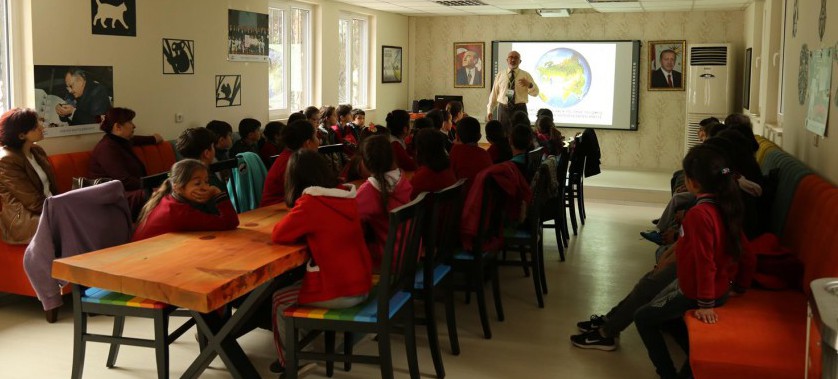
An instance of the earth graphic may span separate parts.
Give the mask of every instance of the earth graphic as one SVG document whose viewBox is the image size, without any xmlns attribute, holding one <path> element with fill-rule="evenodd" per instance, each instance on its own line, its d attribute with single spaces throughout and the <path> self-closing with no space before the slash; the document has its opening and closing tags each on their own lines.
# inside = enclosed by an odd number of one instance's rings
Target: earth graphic
<svg viewBox="0 0 838 379">
<path fill-rule="evenodd" d="M 561 108 L 569 108 L 579 103 L 589 91 L 591 83 L 591 73 L 589 64 L 581 54 L 573 49 L 563 48 L 555 48 L 541 56 L 536 65 L 537 74 L 535 78 L 540 90 L 539 98 L 549 105 Z"/>
</svg>

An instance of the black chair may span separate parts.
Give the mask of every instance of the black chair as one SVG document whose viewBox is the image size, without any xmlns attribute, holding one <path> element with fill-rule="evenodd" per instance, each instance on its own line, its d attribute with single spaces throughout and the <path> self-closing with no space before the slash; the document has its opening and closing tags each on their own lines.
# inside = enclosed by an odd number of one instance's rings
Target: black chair
<svg viewBox="0 0 838 379">
<path fill-rule="evenodd" d="M 287 308 L 283 314 L 286 319 L 286 363 L 285 374 L 287 379 L 297 379 L 298 359 L 313 360 L 323 360 L 327 362 L 327 375 L 332 376 L 334 361 L 380 364 L 382 378 L 393 378 L 393 370 L 390 344 L 391 336 L 399 325 L 403 327 L 410 378 L 419 379 L 419 372 L 416 349 L 414 320 L 413 289 L 419 245 L 424 227 L 425 194 L 421 194 L 415 200 L 391 211 L 389 218 L 389 230 L 380 271 L 380 279 L 368 301 L 352 308 L 333 310 L 298 305 Z M 379 356 L 356 355 L 352 353 L 352 339 L 347 337 L 343 354 L 335 354 L 335 332 L 350 333 L 348 337 L 356 334 L 377 334 Z M 303 348 L 314 340 L 321 332 L 325 332 L 326 352 L 303 352 Z M 298 340 L 298 329 L 311 330 Z"/>
<path fill-rule="evenodd" d="M 425 313 L 424 319 L 417 320 L 417 324 L 426 324 L 430 348 L 437 377 L 443 378 L 445 373 L 440 350 L 435 312 L 436 291 L 441 290 L 444 298 L 447 326 L 452 354 L 459 355 L 460 351 L 456 325 L 452 283 L 453 274 L 451 264 L 452 255 L 458 241 L 459 223 L 462 210 L 463 190 L 466 179 L 461 179 L 457 183 L 431 195 L 432 208 L 431 217 L 427 220 L 425 232 L 423 239 L 424 255 L 420 260 L 422 269 L 417 270 L 414 291 L 418 299 L 422 299 Z"/>
<path fill-rule="evenodd" d="M 560 154 L 552 159 L 557 159 L 557 170 L 558 186 L 556 198 L 547 199 L 541 214 L 542 228 L 549 229 L 554 229 L 561 262 L 565 260 L 565 250 L 568 246 L 569 234 L 568 230 L 566 209 L 567 205 L 566 198 L 566 180 L 563 179 L 567 177 L 569 155 L 566 149 L 560 152 Z M 553 223 L 546 223 L 551 221 Z"/>
<path fill-rule="evenodd" d="M 577 223 L 576 210 L 578 207 L 579 219 L 583 226 L 585 217 L 584 214 L 583 184 L 584 176 L 584 170 L 586 158 L 575 151 L 570 154 L 569 162 L 569 166 L 566 184 L 566 205 L 570 213 L 570 220 L 574 235 L 577 235 Z"/>
<path fill-rule="evenodd" d="M 141 187 L 144 191 L 146 199 L 149 198 L 154 191 L 163 184 L 164 181 L 168 179 L 169 173 L 167 172 L 157 174 L 143 177 L 140 177 Z"/>
<path fill-rule="evenodd" d="M 318 152 L 328 158 L 332 165 L 335 173 L 339 173 L 342 169 L 345 163 L 344 148 L 344 144 L 333 144 L 329 145 L 322 145 L 318 147 Z"/>
<path fill-rule="evenodd" d="M 455 290 L 465 291 L 468 297 L 472 291 L 476 293 L 481 322 L 485 338 L 490 339 L 492 335 L 488 317 L 484 291 L 484 284 L 487 277 L 492 281 L 492 285 L 495 307 L 499 321 L 504 321 L 504 316 L 500 293 L 500 286 L 498 272 L 497 253 L 502 247 L 500 241 L 503 225 L 503 211 L 502 207 L 505 202 L 505 197 L 499 186 L 491 177 L 487 177 L 484 182 L 484 187 L 477 232 L 474 238 L 471 251 L 461 250 L 454 254 L 453 266 L 456 272 L 464 276 L 464 281 L 454 286 Z"/>
<path fill-rule="evenodd" d="M 541 164 L 544 153 L 544 147 L 538 147 L 533 150 L 529 151 L 526 156 L 526 164 L 527 170 L 526 177 L 527 181 L 531 181 Z"/>
<path fill-rule="evenodd" d="M 238 168 L 238 158 L 232 158 L 226 160 L 215 162 L 211 164 L 208 169 L 210 175 L 220 173 L 225 183 L 229 181 L 233 181 L 234 176 L 230 174 L 232 170 Z M 229 183 L 232 184 L 227 186 L 230 191 L 229 195 L 235 204 L 237 196 L 236 191 L 236 183 Z"/>
</svg>

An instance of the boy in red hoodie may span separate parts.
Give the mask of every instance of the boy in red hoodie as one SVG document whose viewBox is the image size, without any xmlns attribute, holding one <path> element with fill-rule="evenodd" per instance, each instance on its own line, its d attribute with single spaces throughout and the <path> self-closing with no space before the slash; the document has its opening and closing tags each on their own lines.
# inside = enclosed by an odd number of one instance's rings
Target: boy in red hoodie
<svg viewBox="0 0 838 379">
<path fill-rule="evenodd" d="M 447 154 L 445 150 L 445 144 L 447 141 L 447 136 L 431 128 L 427 128 L 418 132 L 415 138 L 415 142 L 417 149 L 417 159 L 419 166 L 410 181 L 413 188 L 411 198 L 415 198 L 422 192 L 433 192 L 441 190 L 450 186 L 456 183 L 457 179 L 450 167 L 450 162 Z"/>
<path fill-rule="evenodd" d="M 492 165 L 492 160 L 488 152 L 477 144 L 481 137 L 479 121 L 472 117 L 465 117 L 459 121 L 458 127 L 457 140 L 459 142 L 454 145 L 450 153 L 451 166 L 457 179 L 468 178 L 466 186 L 470 186 L 477 174 L 484 169 Z"/>
<path fill-rule="evenodd" d="M 350 184 L 338 189 L 338 180 L 333 174 L 326 159 L 315 151 L 303 149 L 293 153 L 288 165 L 288 191 L 285 201 L 290 210 L 273 229 L 272 240 L 279 244 L 291 244 L 303 241 L 307 244 L 311 257 L 306 267 L 306 272 L 301 282 L 276 291 L 273 297 L 275 343 L 281 368 L 285 365 L 283 338 L 285 332 L 283 310 L 296 303 L 319 308 L 350 308 L 365 301 L 372 286 L 372 273 L 369 253 L 365 244 L 357 205 L 355 201 L 355 187 Z"/>
<path fill-rule="evenodd" d="M 292 154 L 301 148 L 316 151 L 319 145 L 319 141 L 312 125 L 306 120 L 297 120 L 289 123 L 289 125 L 281 129 L 281 140 L 286 146 L 276 159 L 268 172 L 264 185 L 260 207 L 281 203 L 284 199 L 285 193 L 285 174 L 289 160 Z"/>
<path fill-rule="evenodd" d="M 360 187 L 356 198 L 361 219 L 364 225 L 364 234 L 373 262 L 373 267 L 379 267 L 389 229 L 389 211 L 407 203 L 411 200 L 412 185 L 395 164 L 392 148 L 386 135 L 377 135 L 365 139 L 361 147 L 363 163 L 371 175 Z"/>
</svg>

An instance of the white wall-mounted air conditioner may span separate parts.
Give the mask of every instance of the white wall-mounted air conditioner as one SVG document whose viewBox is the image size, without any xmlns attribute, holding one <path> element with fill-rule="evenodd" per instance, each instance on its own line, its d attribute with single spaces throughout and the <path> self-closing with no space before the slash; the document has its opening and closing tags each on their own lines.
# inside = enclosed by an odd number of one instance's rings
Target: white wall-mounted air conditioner
<svg viewBox="0 0 838 379">
<path fill-rule="evenodd" d="M 730 44 L 715 43 L 713 44 L 692 44 L 688 46 L 689 56 L 686 89 L 687 93 L 686 118 L 685 152 L 698 142 L 697 133 L 699 121 L 709 117 L 715 117 L 722 120 L 733 111 L 733 89 L 734 83 L 733 56 Z"/>
</svg>

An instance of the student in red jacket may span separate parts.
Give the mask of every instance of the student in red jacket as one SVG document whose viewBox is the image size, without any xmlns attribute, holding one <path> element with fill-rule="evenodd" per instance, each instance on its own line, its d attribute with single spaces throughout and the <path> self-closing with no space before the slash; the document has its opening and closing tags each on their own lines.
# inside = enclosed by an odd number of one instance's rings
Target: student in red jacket
<svg viewBox="0 0 838 379">
<path fill-rule="evenodd" d="M 492 161 L 488 152 L 477 144 L 481 137 L 479 121 L 472 117 L 465 117 L 460 120 L 458 126 L 457 141 L 452 148 L 450 155 L 451 166 L 457 179 L 465 178 L 468 179 L 466 186 L 470 186 L 477 174 L 484 169 L 492 165 Z"/>
<path fill-rule="evenodd" d="M 487 151 L 492 159 L 492 163 L 496 164 L 510 160 L 513 156 L 510 144 L 506 134 L 500 121 L 492 120 L 485 125 L 485 129 L 486 137 L 490 144 L 489 148 Z"/>
<path fill-rule="evenodd" d="M 447 136 L 431 128 L 421 130 L 417 135 L 415 139 L 417 150 L 417 159 L 419 167 L 411 179 L 411 184 L 413 188 L 410 198 L 414 198 L 422 192 L 434 192 L 448 187 L 456 183 L 457 179 L 451 169 L 449 158 L 445 150 L 445 144 L 447 140 Z"/>
<path fill-rule="evenodd" d="M 286 147 L 279 155 L 270 168 L 267 174 L 263 189 L 262 198 L 260 202 L 260 207 L 281 203 L 284 199 L 285 195 L 285 175 L 289 160 L 292 154 L 301 148 L 316 151 L 319 145 L 319 141 L 315 132 L 314 128 L 308 120 L 297 120 L 292 122 L 287 126 L 282 129 L 280 137 Z"/>
<path fill-rule="evenodd" d="M 226 193 L 215 187 L 210 185 L 207 167 L 196 159 L 185 159 L 175 163 L 172 167 L 170 177 L 152 195 L 141 211 L 137 229 L 134 234 L 133 241 L 141 240 L 170 232 L 189 231 L 229 230 L 236 229 L 239 223 L 237 215 Z"/>
<path fill-rule="evenodd" d="M 271 167 L 271 157 L 280 154 L 284 147 L 280 139 L 281 131 L 286 126 L 284 123 L 277 121 L 271 121 L 266 124 L 263 133 L 265 140 L 259 150 L 259 155 L 266 167 Z"/>
<path fill-rule="evenodd" d="M 410 127 L 410 116 L 405 110 L 394 110 L 386 115 L 386 124 L 387 128 L 390 132 L 390 141 L 392 148 L 394 157 L 397 167 L 405 171 L 415 171 L 417 166 L 413 158 L 407 153 L 407 146 L 404 139 L 409 133 Z"/>
<path fill-rule="evenodd" d="M 315 151 L 302 149 L 295 152 L 289 161 L 286 186 L 287 194 L 285 201 L 290 210 L 273 229 L 272 237 L 274 242 L 280 244 L 307 243 L 310 258 L 302 281 L 276 291 L 273 296 L 274 314 L 274 335 L 280 366 L 284 368 L 285 360 L 283 345 L 285 332 L 283 312 L 289 306 L 296 303 L 325 308 L 349 308 L 365 301 L 372 285 L 372 274 L 370 256 L 364 241 L 358 206 L 355 200 L 356 189 L 350 184 L 338 189 L 338 180 L 333 174 L 326 159 Z"/>
<path fill-rule="evenodd" d="M 658 374 L 663 378 L 690 377 L 689 372 L 677 372 L 666 346 L 663 335 L 663 328 L 671 332 L 680 346 L 688 346 L 687 336 L 683 318 L 686 313 L 706 323 L 715 323 L 719 319 L 713 308 L 724 305 L 732 288 L 729 268 L 746 254 L 742 229 L 744 209 L 737 184 L 723 151 L 703 143 L 692 148 L 682 162 L 688 190 L 696 195 L 699 202 L 688 211 L 682 223 L 681 236 L 675 249 L 677 280 L 650 303 L 640 308 L 635 314 L 635 324 Z M 737 281 L 738 286 L 748 287 L 741 276 Z M 741 275 L 748 270 L 740 270 Z"/>
<path fill-rule="evenodd" d="M 379 267 L 389 227 L 389 211 L 407 203 L 411 200 L 412 186 L 395 163 L 392 149 L 386 135 L 377 135 L 365 139 L 361 147 L 363 163 L 371 175 L 359 188 L 357 198 L 358 207 L 365 231 L 364 235 L 373 261 L 373 267 Z"/>
</svg>

